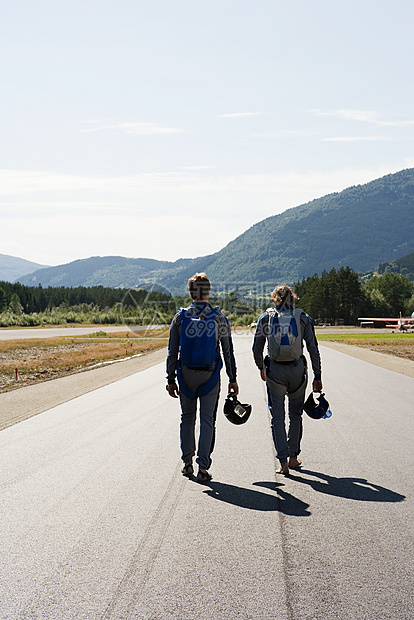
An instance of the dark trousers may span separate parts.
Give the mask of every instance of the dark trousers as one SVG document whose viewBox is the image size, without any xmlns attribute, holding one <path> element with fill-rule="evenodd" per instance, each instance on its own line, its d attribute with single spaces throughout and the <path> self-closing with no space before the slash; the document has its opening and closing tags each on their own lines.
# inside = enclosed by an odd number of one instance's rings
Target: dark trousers
<svg viewBox="0 0 414 620">
<path fill-rule="evenodd" d="M 271 415 L 271 429 L 277 457 L 281 463 L 286 462 L 289 456 L 297 456 L 301 450 L 301 442 L 303 430 L 302 416 L 305 393 L 296 398 L 289 398 L 289 392 L 295 392 L 300 386 L 303 381 L 305 369 L 303 359 L 294 364 L 279 364 L 270 360 L 269 373 L 272 379 L 282 386 L 286 387 L 286 395 L 277 394 L 268 387 L 268 404 Z M 285 403 L 286 397 L 288 400 L 288 416 L 289 420 L 288 431 L 286 431 L 285 418 L 286 414 L 285 407 Z"/>
<path fill-rule="evenodd" d="M 191 462 L 196 452 L 196 443 L 195 432 L 197 408 L 199 402 L 200 428 L 198 442 L 196 463 L 203 469 L 209 469 L 211 465 L 211 455 L 213 451 L 215 442 L 215 429 L 217 410 L 220 391 L 220 379 L 216 385 L 207 395 L 199 397 L 195 399 L 190 399 L 180 392 L 181 413 L 180 434 L 180 443 L 183 462 L 187 464 Z M 207 381 L 211 376 L 210 371 L 201 371 L 189 369 L 184 366 L 182 369 L 184 381 L 191 391 L 196 391 L 198 387 Z"/>
</svg>

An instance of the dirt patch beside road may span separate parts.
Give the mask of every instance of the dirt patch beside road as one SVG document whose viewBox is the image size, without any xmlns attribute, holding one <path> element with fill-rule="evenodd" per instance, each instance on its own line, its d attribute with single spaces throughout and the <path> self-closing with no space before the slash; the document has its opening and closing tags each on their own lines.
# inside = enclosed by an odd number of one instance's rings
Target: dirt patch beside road
<svg viewBox="0 0 414 620">
<path fill-rule="evenodd" d="M 83 372 L 72 373 L 50 381 L 45 380 L 17 389 L 6 392 L 0 394 L 0 430 L 57 406 L 92 391 L 165 361 L 167 354 L 167 347 L 129 359 L 91 369 L 87 369 Z M 159 389 L 164 389 L 162 384 Z"/>
<path fill-rule="evenodd" d="M 135 357 L 166 346 L 167 342 L 168 330 L 154 330 L 150 337 L 144 332 L 107 333 L 101 330 L 87 336 L 36 339 L 4 341 L 0 342 L 0 393 L 6 392 L 44 381 L 69 375 L 102 364 Z"/>
</svg>

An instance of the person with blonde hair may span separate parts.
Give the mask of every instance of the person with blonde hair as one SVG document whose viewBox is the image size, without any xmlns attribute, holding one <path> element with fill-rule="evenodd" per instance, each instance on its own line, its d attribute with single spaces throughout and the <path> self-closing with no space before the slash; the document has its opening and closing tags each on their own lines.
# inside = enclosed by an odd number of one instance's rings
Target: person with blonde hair
<svg viewBox="0 0 414 620">
<path fill-rule="evenodd" d="M 293 307 L 298 300 L 297 296 L 289 286 L 285 284 L 276 286 L 271 295 L 271 300 L 278 306 L 288 306 Z"/>
<path fill-rule="evenodd" d="M 205 273 L 197 273 L 187 281 L 192 302 L 188 308 L 182 308 L 175 316 L 170 327 L 167 363 L 167 391 L 172 398 L 180 398 L 181 410 L 180 441 L 183 464 L 182 475 L 190 477 L 194 474 L 193 463 L 196 448 L 195 435 L 197 401 L 200 409 L 200 427 L 196 461 L 199 467 L 197 478 L 198 482 L 208 482 L 212 477 L 209 471 L 212 461 L 211 457 L 215 441 L 215 425 L 220 389 L 220 371 L 223 365 L 220 353 L 221 351 L 229 380 L 228 393 L 238 394 L 238 387 L 236 379 L 236 364 L 233 349 L 230 326 L 227 319 L 218 308 L 214 308 L 208 303 L 210 292 L 210 282 Z"/>
<path fill-rule="evenodd" d="M 313 391 L 322 391 L 321 364 L 319 349 L 312 320 L 302 309 L 296 307 L 298 297 L 287 284 L 277 285 L 270 296 L 275 306 L 267 309 L 258 320 L 253 345 L 253 355 L 262 380 L 267 384 L 268 405 L 271 415 L 271 429 L 277 457 L 280 463 L 279 473 L 288 475 L 290 469 L 299 469 L 302 462 L 297 458 L 301 451 L 303 407 L 307 382 L 307 364 L 303 352 L 303 342 L 305 342 L 310 358 L 314 376 L 313 383 Z M 287 433 L 285 423 L 285 397 L 288 398 L 289 429 Z M 267 355 L 263 357 L 264 348 L 267 343 Z"/>
</svg>

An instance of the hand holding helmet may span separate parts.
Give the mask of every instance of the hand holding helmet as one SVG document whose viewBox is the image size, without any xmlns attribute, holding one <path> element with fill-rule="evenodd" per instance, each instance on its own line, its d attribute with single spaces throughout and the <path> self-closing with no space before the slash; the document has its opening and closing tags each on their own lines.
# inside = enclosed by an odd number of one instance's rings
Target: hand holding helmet
<svg viewBox="0 0 414 620">
<path fill-rule="evenodd" d="M 323 387 L 322 386 L 322 381 L 319 379 L 314 379 L 313 384 L 313 391 L 316 392 L 322 392 Z"/>
<path fill-rule="evenodd" d="M 230 382 L 228 385 L 228 394 L 233 393 L 237 396 L 239 392 L 239 388 L 237 382 Z"/>
</svg>

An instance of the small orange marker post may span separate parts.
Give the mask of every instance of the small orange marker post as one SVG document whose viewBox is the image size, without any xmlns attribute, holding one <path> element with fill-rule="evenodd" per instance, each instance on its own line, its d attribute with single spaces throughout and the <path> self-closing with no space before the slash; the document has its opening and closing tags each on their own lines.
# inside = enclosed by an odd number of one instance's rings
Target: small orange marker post
<svg viewBox="0 0 414 620">
<path fill-rule="evenodd" d="M 19 369 L 15 368 L 15 379 L 17 382 L 18 378 L 18 370 Z"/>
</svg>

